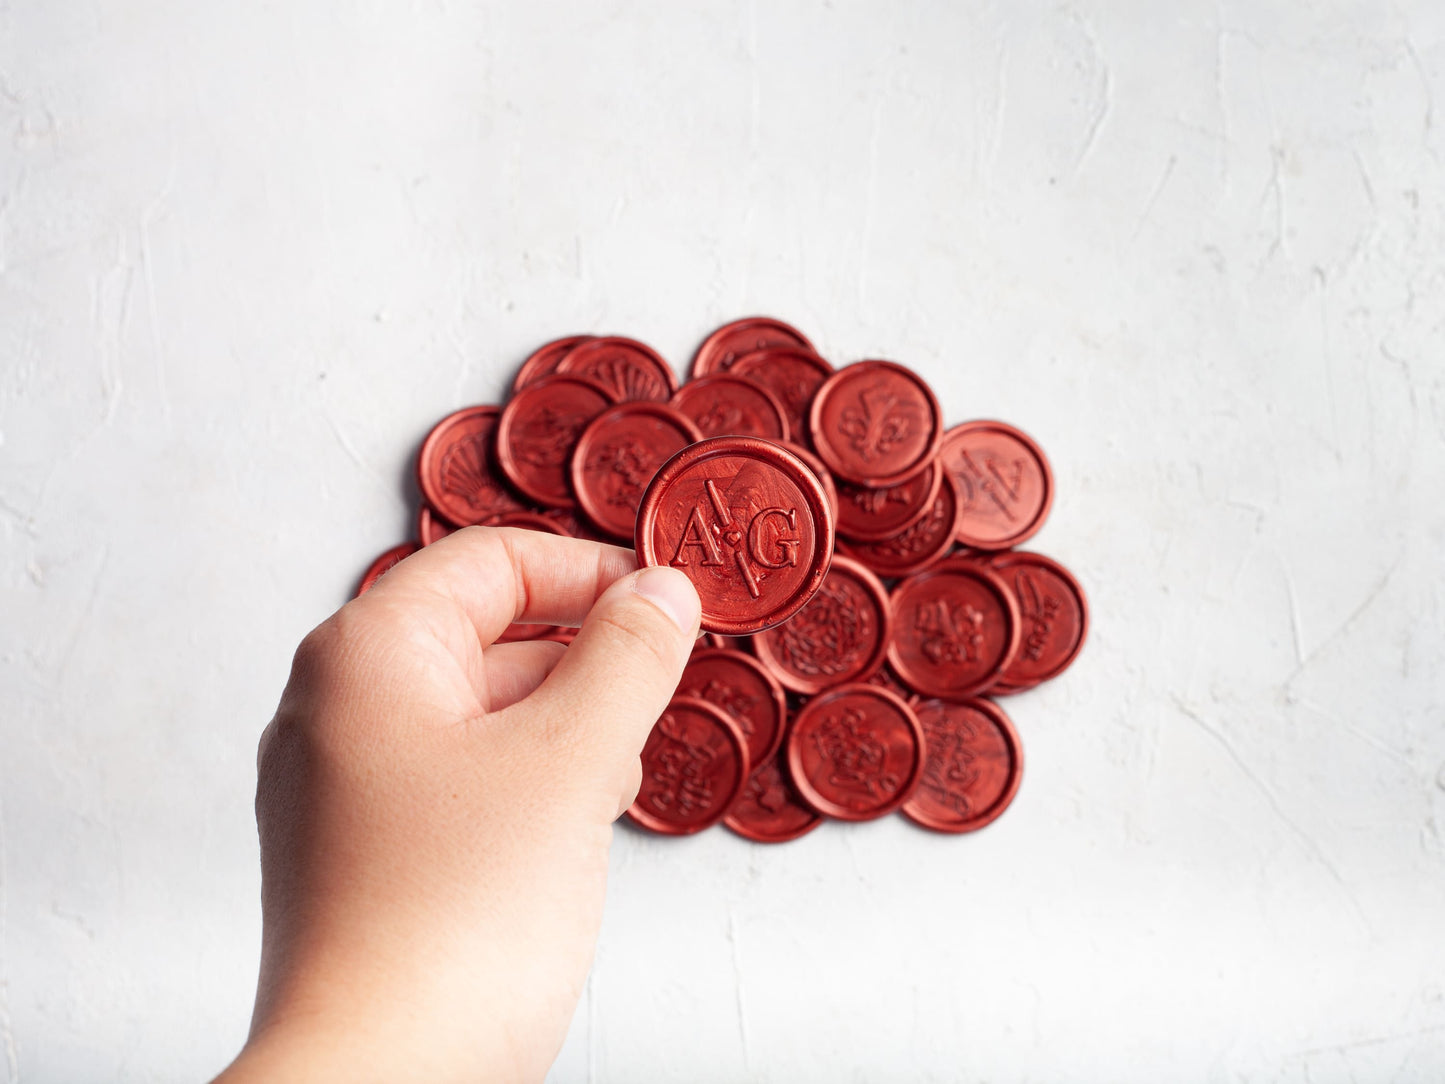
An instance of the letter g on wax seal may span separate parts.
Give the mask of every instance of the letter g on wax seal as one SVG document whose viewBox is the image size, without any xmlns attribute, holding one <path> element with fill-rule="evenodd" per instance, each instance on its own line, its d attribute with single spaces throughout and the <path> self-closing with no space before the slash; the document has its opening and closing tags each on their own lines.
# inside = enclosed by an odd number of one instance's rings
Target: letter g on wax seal
<svg viewBox="0 0 1445 1084">
<path fill-rule="evenodd" d="M 763 438 L 728 436 L 699 441 L 674 455 L 657 473 L 640 500 L 634 543 L 642 565 L 670 565 L 683 571 L 693 581 L 702 602 L 701 627 L 708 632 L 742 636 L 775 626 L 795 614 L 817 592 L 830 566 L 834 542 L 834 518 L 822 483 L 797 455 Z"/>
</svg>

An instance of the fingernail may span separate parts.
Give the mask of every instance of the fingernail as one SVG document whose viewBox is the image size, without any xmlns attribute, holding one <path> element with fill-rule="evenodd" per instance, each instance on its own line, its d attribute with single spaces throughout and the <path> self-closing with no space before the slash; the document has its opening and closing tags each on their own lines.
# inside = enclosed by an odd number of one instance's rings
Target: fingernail
<svg viewBox="0 0 1445 1084">
<path fill-rule="evenodd" d="M 700 603 L 696 590 L 685 574 L 678 570 L 662 566 L 644 568 L 636 574 L 633 586 L 634 591 L 662 610 L 682 632 L 691 633 L 696 627 L 700 614 Z"/>
</svg>

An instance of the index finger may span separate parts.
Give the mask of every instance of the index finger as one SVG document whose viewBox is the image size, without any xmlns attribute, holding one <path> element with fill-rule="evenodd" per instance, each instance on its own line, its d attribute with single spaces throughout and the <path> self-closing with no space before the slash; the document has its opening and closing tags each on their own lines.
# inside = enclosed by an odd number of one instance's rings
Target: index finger
<svg viewBox="0 0 1445 1084">
<path fill-rule="evenodd" d="M 514 621 L 578 627 L 597 598 L 612 582 L 638 568 L 635 552 L 617 546 L 516 528 L 496 527 L 467 527 L 431 544 L 398 564 L 352 605 L 389 605 L 406 601 L 450 603 L 466 615 L 483 644 L 492 643 Z"/>
</svg>

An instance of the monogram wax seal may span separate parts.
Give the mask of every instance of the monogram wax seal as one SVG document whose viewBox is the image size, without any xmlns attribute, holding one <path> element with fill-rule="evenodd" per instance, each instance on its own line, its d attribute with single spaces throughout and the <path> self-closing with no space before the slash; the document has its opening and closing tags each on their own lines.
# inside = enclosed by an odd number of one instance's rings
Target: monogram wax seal
<svg viewBox="0 0 1445 1084">
<path fill-rule="evenodd" d="M 449 523 L 464 526 L 483 522 L 501 513 L 524 510 L 524 505 L 506 486 L 495 455 L 495 433 L 501 411 L 495 405 L 468 407 L 448 415 L 435 425 L 424 440 L 418 455 L 416 472 L 418 485 L 425 500 L 438 515 Z"/>
<path fill-rule="evenodd" d="M 676 390 L 676 379 L 668 363 L 652 348 L 636 340 L 617 336 L 608 336 L 590 339 L 576 346 L 560 360 L 556 371 L 561 374 L 580 376 L 593 380 L 605 387 L 617 402 L 641 400 L 667 401 Z"/>
<path fill-rule="evenodd" d="M 807 440 L 809 411 L 815 394 L 819 388 L 834 371 L 830 363 L 810 349 L 778 346 L 755 350 L 738 358 L 728 370 L 732 375 L 747 378 L 772 392 L 783 405 L 791 439 L 799 443 Z"/>
<path fill-rule="evenodd" d="M 1017 603 L 997 573 L 969 557 L 951 557 L 897 583 L 892 593 L 892 636 L 887 659 L 900 680 L 920 695 L 955 700 L 974 696 L 990 687 L 1015 654 L 1019 643 L 1020 619 Z"/>
<path fill-rule="evenodd" d="M 497 423 L 497 461 L 510 483 L 535 503 L 550 508 L 569 508 L 576 505 L 569 486 L 569 464 L 579 437 L 591 420 L 619 400 L 598 382 L 579 377 L 556 374 L 540 378 L 522 388 L 501 411 Z"/>
<path fill-rule="evenodd" d="M 1016 692 L 1033 687 L 1062 673 L 1080 652 L 1087 633 L 1088 607 L 1083 589 L 1075 577 L 1059 563 L 1041 554 L 1024 551 L 1010 551 L 993 555 L 990 563 L 1017 600 L 1021 619 L 1020 645 L 1016 655 L 1000 674 L 993 688 L 994 692 Z"/>
<path fill-rule="evenodd" d="M 1022 774 L 1023 754 L 1020 739 L 1008 716 L 992 702 L 981 698 L 962 701 L 923 700 L 912 705 L 924 732 L 924 768 L 916 788 L 900 808 L 903 814 L 921 826 L 942 832 L 959 833 L 977 830 L 992 822 L 1009 806 L 1018 789 Z"/>
<path fill-rule="evenodd" d="M 893 812 L 906 800 L 916 784 L 923 765 L 923 732 L 915 714 L 901 698 L 881 687 L 869 684 L 848 684 L 834 687 L 810 700 L 795 717 L 786 748 L 790 776 L 804 800 L 820 813 L 847 821 L 869 820 Z"/>
<path fill-rule="evenodd" d="M 786 443 L 790 435 L 783 406 L 772 392 L 756 382 L 724 373 L 696 377 L 682 385 L 672 397 L 671 405 L 692 419 L 704 436 L 748 435 Z"/>
<path fill-rule="evenodd" d="M 691 379 L 728 371 L 738 358 L 747 353 L 772 347 L 790 347 L 812 352 L 814 348 L 807 338 L 795 328 L 777 319 L 766 317 L 748 317 L 731 322 L 715 330 L 700 345 L 693 358 L 690 374 Z"/>
<path fill-rule="evenodd" d="M 782 843 L 798 838 L 817 827 L 825 818 L 804 803 L 788 776 L 783 751 L 779 752 L 754 769 L 724 818 L 724 825 L 744 838 L 760 843 Z"/>
<path fill-rule="evenodd" d="M 554 374 L 562 360 L 580 344 L 593 340 L 596 336 L 588 335 L 573 335 L 550 341 L 536 350 L 524 361 L 514 378 L 512 389 L 512 395 L 542 377 Z"/>
<path fill-rule="evenodd" d="M 809 434 L 819 456 L 838 478 L 861 485 L 879 487 L 896 485 L 928 469 L 938 451 L 943 428 L 939 403 L 928 385 L 912 371 L 893 362 L 870 360 L 851 364 L 831 375 L 816 391 L 809 414 Z"/>
<path fill-rule="evenodd" d="M 701 629 L 732 636 L 753 633 L 787 620 L 809 600 L 821 584 L 831 561 L 834 538 L 833 519 L 822 484 L 797 456 L 776 444 L 754 437 L 715 437 L 698 442 L 676 454 L 658 471 L 643 496 L 637 516 L 635 546 L 642 565 L 670 565 L 690 576 L 702 603 Z"/>
<path fill-rule="evenodd" d="M 939 461 L 958 486 L 960 505 L 955 539 L 963 545 L 982 550 L 1003 550 L 1026 541 L 1042 527 L 1052 503 L 1053 483 L 1050 466 L 1041 448 L 1029 436 L 1013 426 L 997 421 L 973 421 L 951 428 L 944 434 L 939 451 Z"/>
<path fill-rule="evenodd" d="M 629 818 L 646 828 L 663 834 L 682 835 L 696 833 L 720 821 L 738 794 L 750 772 L 745 743 L 738 725 L 720 708 L 696 698 L 675 695 L 651 731 L 641 753 L 642 779 L 638 794 L 628 812 Z"/>
<path fill-rule="evenodd" d="M 743 731 L 751 765 L 762 765 L 771 758 L 780 746 L 787 717 L 785 691 L 764 666 L 751 656 L 735 649 L 711 647 L 695 647 L 678 684 L 678 694 L 696 697 L 718 706 L 730 715 Z"/>
<path fill-rule="evenodd" d="M 866 680 L 881 668 L 889 643 L 890 603 L 886 588 L 866 567 L 848 557 L 835 555 L 826 577 L 816 593 L 789 621 L 753 636 L 751 645 L 759 660 L 788 690 L 808 696 L 832 686 Z"/>
<path fill-rule="evenodd" d="M 696 425 L 680 412 L 662 403 L 646 400 L 625 402 L 603 411 L 582 431 L 571 459 L 570 475 L 573 492 L 588 520 L 609 537 L 631 540 L 634 533 L 637 510 L 643 491 L 661 465 L 677 451 L 703 438 Z"/>
</svg>

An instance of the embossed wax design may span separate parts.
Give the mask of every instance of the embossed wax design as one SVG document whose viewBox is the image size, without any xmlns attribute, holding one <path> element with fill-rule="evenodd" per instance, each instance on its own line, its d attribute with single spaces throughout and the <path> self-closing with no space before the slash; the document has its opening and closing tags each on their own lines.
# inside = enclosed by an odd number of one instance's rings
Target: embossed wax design
<svg viewBox="0 0 1445 1084">
<path fill-rule="evenodd" d="M 576 346 L 561 359 L 557 367 L 557 373 L 584 377 L 595 381 L 605 387 L 617 402 L 648 400 L 666 402 L 676 389 L 676 381 L 670 366 L 651 348 L 633 339 L 612 336 L 591 339 Z"/>
<path fill-rule="evenodd" d="M 1038 445 L 1020 430 L 1001 422 L 977 421 L 954 427 L 943 436 L 938 459 L 956 483 L 960 504 L 956 535 L 958 542 L 978 549 L 999 550 L 1023 543 L 1042 527 L 1052 503 L 1052 474 L 1047 460 Z"/>
<path fill-rule="evenodd" d="M 1021 628 L 1019 649 L 1000 675 L 995 689 L 1017 691 L 1034 686 L 1062 672 L 1079 653 L 1087 631 L 1088 611 L 1083 589 L 1069 571 L 1043 554 L 1011 551 L 995 555 L 990 563 L 1015 598 L 1020 612 Z"/>
<path fill-rule="evenodd" d="M 886 361 L 861 361 L 833 373 L 817 390 L 810 407 L 809 430 L 813 446 L 822 460 L 838 477 L 855 483 L 877 487 L 895 485 L 929 468 L 938 449 L 942 430 L 940 407 L 934 395 L 920 378 L 905 367 Z"/>
<path fill-rule="evenodd" d="M 897 696 L 880 687 L 865 683 L 835 687 L 810 700 L 796 717 L 786 746 L 790 775 L 806 802 L 819 811 L 842 820 L 864 820 L 882 816 L 898 808 L 913 790 L 922 766 L 922 730 L 911 709 Z"/>
<path fill-rule="evenodd" d="M 990 701 L 980 699 L 957 702 L 926 700 L 912 705 L 924 732 L 925 767 L 914 791 L 901 808 L 906 816 L 925 827 L 944 832 L 970 832 L 994 821 L 1012 801 L 1021 780 L 1022 751 L 1016 730 L 1004 712 Z"/>
<path fill-rule="evenodd" d="M 434 426 L 423 443 L 417 462 L 417 483 L 428 504 L 447 521 L 456 525 L 478 524 L 502 513 L 524 510 L 524 506 L 505 484 L 495 458 L 495 434 L 500 412 L 497 407 L 488 405 L 468 408 L 449 415 Z"/>
<path fill-rule="evenodd" d="M 679 682 L 677 694 L 696 697 L 721 708 L 739 725 L 744 734 L 751 764 L 760 765 L 769 760 L 780 745 L 787 716 L 785 693 L 774 677 L 754 658 L 738 650 L 722 648 L 695 648 Z"/>
<path fill-rule="evenodd" d="M 497 461 L 508 480 L 521 492 L 539 504 L 549 507 L 572 507 L 575 502 L 569 484 L 569 464 L 580 435 L 593 418 L 615 403 L 616 397 L 603 386 L 585 378 L 554 375 L 539 379 L 520 390 L 500 413 L 497 430 Z"/>
<path fill-rule="evenodd" d="M 627 813 L 635 822 L 660 833 L 680 835 L 698 832 L 721 820 L 745 781 L 749 768 L 744 740 L 736 724 L 718 708 L 695 698 L 674 697 L 651 731 L 641 754 L 642 778 L 637 797 Z"/>
<path fill-rule="evenodd" d="M 582 431 L 571 459 L 571 485 L 581 509 L 595 526 L 610 537 L 632 540 L 637 512 L 644 489 L 665 461 L 683 448 L 701 439 L 702 435 L 688 418 L 667 405 L 650 401 L 632 401 L 604 410 Z"/>
<path fill-rule="evenodd" d="M 789 431 L 783 407 L 774 394 L 755 382 L 739 377 L 719 374 L 696 377 L 678 389 L 671 401 L 672 405 L 691 419 L 704 436 L 751 435 L 778 441 L 788 441 Z"/>
<path fill-rule="evenodd" d="M 836 555 L 820 588 L 792 619 L 752 637 L 753 651 L 783 685 L 793 692 L 812 694 L 834 685 L 864 680 L 881 668 L 889 642 L 889 599 L 885 588 L 866 568 L 846 557 Z"/>
<path fill-rule="evenodd" d="M 1020 621 L 1016 604 L 996 574 L 968 559 L 952 558 L 897 583 L 892 595 L 893 632 L 887 659 L 900 678 L 920 695 L 955 699 L 973 696 L 987 689 L 1017 651 Z"/>
<path fill-rule="evenodd" d="M 732 634 L 755 632 L 790 618 L 816 591 L 830 562 L 833 536 L 831 515 L 820 483 L 796 457 L 777 446 L 756 438 L 720 437 L 698 443 L 678 454 L 661 469 L 644 495 L 635 535 L 640 560 L 646 565 L 665 564 L 681 570 L 692 579 L 702 602 L 702 626 L 706 631 Z"/>
</svg>

